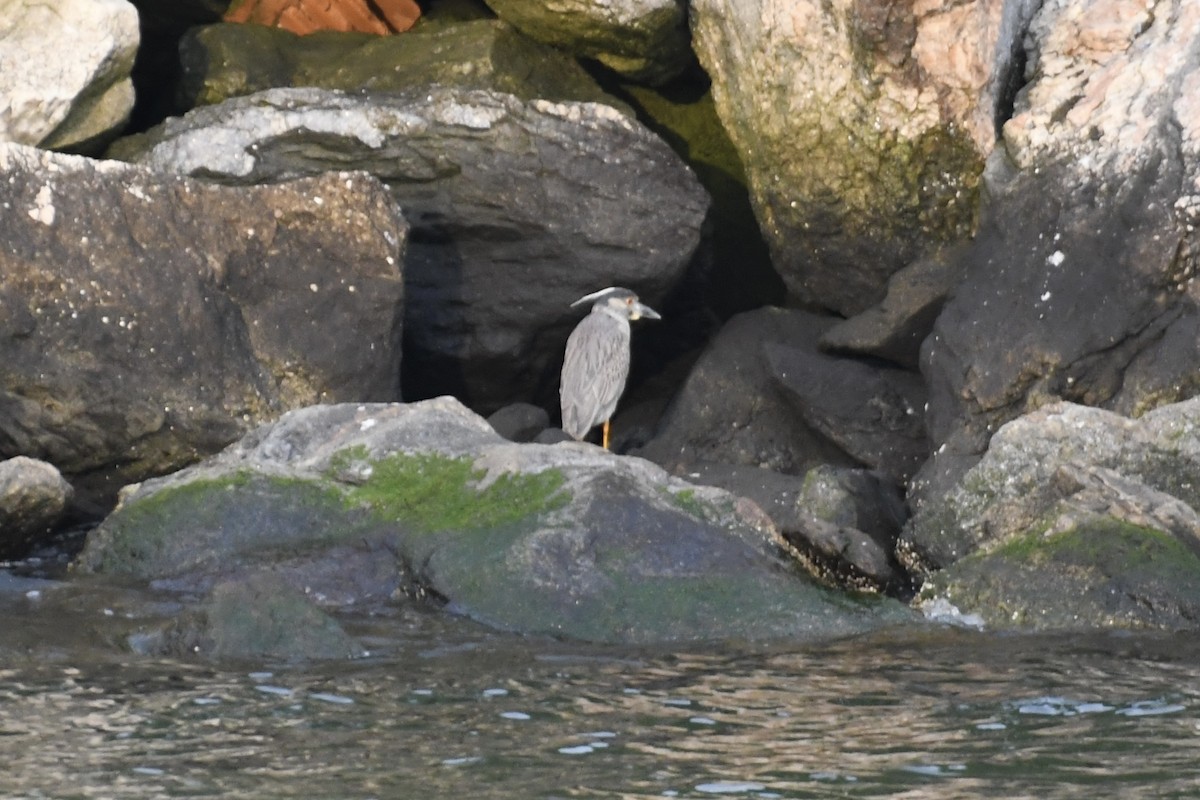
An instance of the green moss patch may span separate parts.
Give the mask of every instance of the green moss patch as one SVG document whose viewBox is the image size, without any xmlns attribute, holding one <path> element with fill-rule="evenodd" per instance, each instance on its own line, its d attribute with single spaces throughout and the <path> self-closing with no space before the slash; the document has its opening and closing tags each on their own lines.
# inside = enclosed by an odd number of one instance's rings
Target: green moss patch
<svg viewBox="0 0 1200 800">
<path fill-rule="evenodd" d="M 1066 566 L 1097 568 L 1111 575 L 1149 568 L 1160 568 L 1181 574 L 1193 573 L 1200 579 L 1200 557 L 1174 536 L 1163 531 L 1110 518 L 1103 518 L 1049 536 L 1036 532 L 1009 541 L 995 551 L 995 555 L 1035 565 L 1054 563 Z"/>
<path fill-rule="evenodd" d="M 220 478 L 200 479 L 169 487 L 133 501 L 110 516 L 90 538 L 79 562 L 82 568 L 93 571 L 128 575 L 148 579 L 181 573 L 250 549 L 285 548 L 294 549 L 301 544 L 331 540 L 341 533 L 361 531 L 364 520 L 347 514 L 345 502 L 336 488 L 311 481 L 263 475 L 246 469 Z"/>
<path fill-rule="evenodd" d="M 1200 556 L 1177 537 L 1163 531 L 1099 515 L 1070 529 L 1049 535 L 1036 531 L 1009 541 L 992 552 L 972 554 L 936 576 L 924 596 L 943 594 L 964 612 L 981 614 L 990 626 L 1042 629 L 1119 628 L 1192 628 L 1200 617 Z"/>
<path fill-rule="evenodd" d="M 354 469 L 366 479 L 346 489 L 345 497 L 348 503 L 365 506 L 383 518 L 400 521 L 419 531 L 472 530 L 503 527 L 534 514 L 548 512 L 562 507 L 568 502 L 568 494 L 561 490 L 565 479 L 559 470 L 547 470 L 533 475 L 504 474 L 482 489 L 479 485 L 486 472 L 475 468 L 471 459 L 428 454 L 398 454 L 377 459 L 369 458 L 365 448 L 356 447 L 340 451 L 331 461 L 329 476 L 334 477 L 348 469 Z"/>
</svg>

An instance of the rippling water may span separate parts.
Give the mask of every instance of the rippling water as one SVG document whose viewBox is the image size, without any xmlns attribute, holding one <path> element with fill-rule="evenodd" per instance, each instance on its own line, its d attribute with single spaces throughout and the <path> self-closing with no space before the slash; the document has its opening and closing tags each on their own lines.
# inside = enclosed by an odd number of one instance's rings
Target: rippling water
<svg viewBox="0 0 1200 800">
<path fill-rule="evenodd" d="M 688 797 L 809 798 L 837 797 L 968 798 L 1196 797 L 1200 790 L 1200 639 L 1179 637 L 1019 638 L 945 630 L 898 634 L 816 648 L 727 648 L 678 653 L 602 649 L 498 635 L 459 621 L 413 612 L 386 622 L 358 626 L 376 654 L 358 662 L 302 668 L 257 664 L 222 666 L 114 657 L 99 648 L 87 655 L 56 647 L 36 651 L 25 645 L 0 647 L 0 791 L 3 797 L 442 798 Z"/>
</svg>

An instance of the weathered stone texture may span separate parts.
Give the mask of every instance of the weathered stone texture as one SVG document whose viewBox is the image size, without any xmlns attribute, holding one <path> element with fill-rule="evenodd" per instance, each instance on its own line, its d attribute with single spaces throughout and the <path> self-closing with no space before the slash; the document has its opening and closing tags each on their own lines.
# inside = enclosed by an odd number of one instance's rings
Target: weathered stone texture
<svg viewBox="0 0 1200 800">
<path fill-rule="evenodd" d="M 86 149 L 113 137 L 127 120 L 134 104 L 134 90 L 130 76 L 139 42 L 138 15 L 133 5 L 122 0 L 53 0 L 49 2 L 5 1 L 0 7 L 0 140 L 58 149 Z"/>
<path fill-rule="evenodd" d="M 407 228 L 382 187 L 366 175 L 335 174 L 267 187 L 223 187 L 119 164 L 0 144 L 0 177 L 6 211 L 0 218 L 0 451 L 48 460 L 81 485 L 91 499 L 111 497 L 122 484 L 176 469 L 225 446 L 248 428 L 287 409 L 316 402 L 397 398 L 403 293 L 400 265 Z"/>
</svg>

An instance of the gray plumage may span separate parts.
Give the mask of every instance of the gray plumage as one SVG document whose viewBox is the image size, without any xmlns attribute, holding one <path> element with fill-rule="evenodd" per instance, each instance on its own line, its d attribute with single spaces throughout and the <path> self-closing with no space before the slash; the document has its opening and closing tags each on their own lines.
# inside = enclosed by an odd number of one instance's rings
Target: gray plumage
<svg viewBox="0 0 1200 800">
<path fill-rule="evenodd" d="M 608 423 L 624 390 L 630 363 L 630 321 L 641 318 L 660 319 L 659 314 L 639 301 L 631 290 L 613 287 L 588 295 L 573 303 L 572 307 L 593 300 L 591 313 L 580 322 L 568 338 L 560 386 L 560 397 L 563 430 L 576 439 L 583 439 L 595 425 Z M 603 443 L 607 448 L 607 435 Z"/>
</svg>

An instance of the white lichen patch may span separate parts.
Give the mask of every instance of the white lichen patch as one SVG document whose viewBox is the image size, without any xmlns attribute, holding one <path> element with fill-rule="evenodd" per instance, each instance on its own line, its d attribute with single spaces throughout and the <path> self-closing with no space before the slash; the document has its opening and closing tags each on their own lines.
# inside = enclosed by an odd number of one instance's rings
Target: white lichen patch
<svg viewBox="0 0 1200 800">
<path fill-rule="evenodd" d="M 634 129 L 627 116 L 614 107 L 598 103 L 582 102 L 554 102 L 542 99 L 533 100 L 532 107 L 540 113 L 577 123 L 591 120 L 616 123 L 629 130 Z"/>
<path fill-rule="evenodd" d="M 435 103 L 431 109 L 431 118 L 436 121 L 445 124 L 464 127 L 475 130 L 487 130 L 491 128 L 506 116 L 506 110 L 497 106 L 490 107 L 479 104 L 469 104 L 448 101 L 440 103 Z"/>
<path fill-rule="evenodd" d="M 44 185 L 39 190 L 34 200 L 34 206 L 27 211 L 28 215 L 37 222 L 49 226 L 53 224 L 56 215 L 56 211 L 53 201 L 53 193 L 50 185 Z"/>
</svg>

